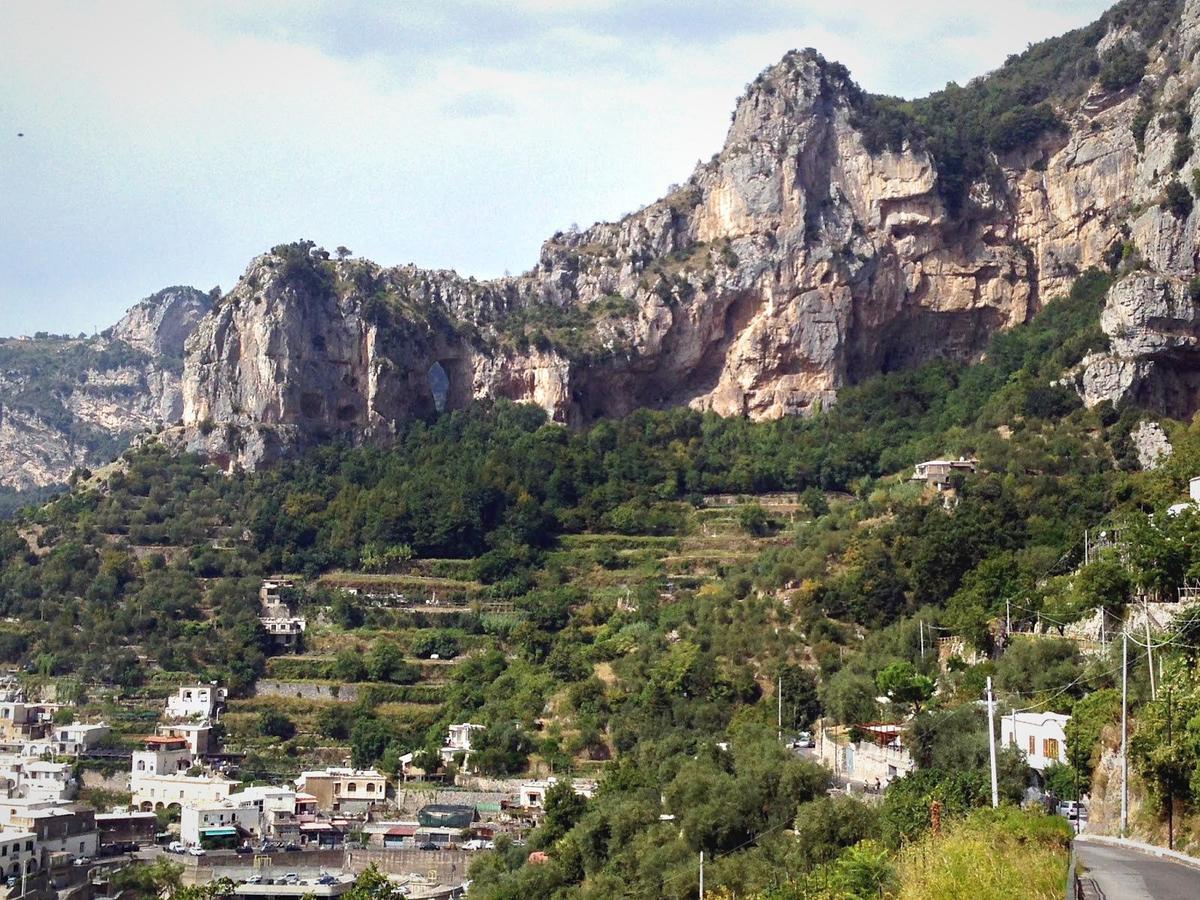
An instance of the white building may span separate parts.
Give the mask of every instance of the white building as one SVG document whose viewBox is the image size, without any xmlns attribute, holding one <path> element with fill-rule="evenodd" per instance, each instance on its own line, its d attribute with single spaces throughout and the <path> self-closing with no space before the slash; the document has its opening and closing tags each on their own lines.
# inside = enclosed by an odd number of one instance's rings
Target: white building
<svg viewBox="0 0 1200 900">
<path fill-rule="evenodd" d="M 448 733 L 445 745 L 439 750 L 443 763 L 449 763 L 453 761 L 455 755 L 460 753 L 464 754 L 464 763 L 472 748 L 473 736 L 485 730 L 485 726 L 471 723 L 461 723 L 448 726 Z"/>
<path fill-rule="evenodd" d="M 1019 748 L 1026 754 L 1028 765 L 1041 774 L 1053 762 L 1065 764 L 1067 760 L 1065 727 L 1071 716 L 1053 713 L 1018 712 L 1003 716 L 1001 723 L 1001 743 Z"/>
<path fill-rule="evenodd" d="M 835 776 L 873 787 L 877 781 L 882 787 L 916 770 L 916 764 L 903 742 L 903 725 L 899 723 L 866 723 L 855 728 L 868 739 L 851 742 L 851 729 L 845 726 L 823 727 L 818 730 L 816 753 L 819 760 L 834 772 Z"/>
<path fill-rule="evenodd" d="M 182 739 L 186 742 L 189 753 L 194 757 L 199 757 L 217 752 L 218 748 L 212 734 L 212 726 L 207 722 L 198 723 L 190 722 L 182 722 L 157 726 L 157 737 Z"/>
<path fill-rule="evenodd" d="M 185 772 L 193 766 L 194 758 L 187 739 L 183 737 L 156 735 L 145 738 L 143 750 L 133 752 L 131 760 L 131 771 L 132 781 L 136 782 L 141 776 L 174 775 Z"/>
<path fill-rule="evenodd" d="M 173 775 L 134 775 L 131 779 L 132 802 L 134 806 L 143 810 L 152 810 L 177 805 L 184 807 L 190 804 L 209 804 L 226 800 L 239 782 L 206 775 L 189 776 L 185 774 Z"/>
<path fill-rule="evenodd" d="M 49 737 L 56 755 L 77 756 L 95 747 L 111 733 L 111 727 L 104 723 L 76 723 L 68 725 L 54 725 Z"/>
<path fill-rule="evenodd" d="M 952 476 L 956 474 L 972 474 L 976 472 L 978 467 L 978 460 L 959 457 L 959 459 L 937 459 L 921 462 L 916 464 L 910 480 L 923 482 L 933 485 L 940 491 L 944 489 L 950 484 Z"/>
<path fill-rule="evenodd" d="M 520 788 L 520 807 L 528 809 L 543 809 L 545 805 L 545 795 L 548 789 L 558 783 L 558 779 L 552 776 L 544 780 L 537 780 L 523 783 Z M 572 780 L 571 786 L 575 794 L 590 799 L 596 790 L 596 783 L 592 781 Z"/>
<path fill-rule="evenodd" d="M 41 869 L 41 851 L 36 839 L 36 835 L 31 832 L 6 830 L 0 833 L 0 876 L 8 878 L 33 875 Z"/>
<path fill-rule="evenodd" d="M 209 803 L 194 803 L 184 806 L 181 812 L 181 839 L 187 844 L 198 845 L 209 831 L 220 832 L 225 829 L 235 828 L 251 837 L 276 836 L 280 823 L 292 826 L 293 832 L 297 806 L 297 792 L 287 787 L 265 786 L 254 786 L 230 795 L 224 801 Z"/>
<path fill-rule="evenodd" d="M 302 636 L 306 629 L 306 619 L 302 617 L 287 615 L 260 616 L 261 624 L 275 646 L 289 651 L 298 649 Z"/>
<path fill-rule="evenodd" d="M 168 699 L 165 714 L 169 720 L 209 719 L 214 716 L 219 706 L 225 699 L 227 694 L 226 690 L 215 685 L 196 684 L 182 686 Z"/>
<path fill-rule="evenodd" d="M 74 796 L 75 788 L 71 765 L 67 763 L 60 763 L 38 760 L 33 760 L 23 764 L 19 789 L 22 795 L 31 799 L 42 799 L 50 801 L 65 800 Z"/>
<path fill-rule="evenodd" d="M 68 804 L 64 801 L 58 801 L 41 798 L 14 797 L 0 800 L 0 829 L 11 830 L 15 828 L 15 824 L 33 811 L 62 807 Z"/>
<path fill-rule="evenodd" d="M 202 843 L 204 837 L 229 828 L 235 828 L 251 837 L 261 836 L 262 812 L 252 805 L 243 806 L 231 800 L 221 802 L 188 804 L 182 808 L 180 822 L 180 839 L 186 844 L 194 846 Z"/>
</svg>

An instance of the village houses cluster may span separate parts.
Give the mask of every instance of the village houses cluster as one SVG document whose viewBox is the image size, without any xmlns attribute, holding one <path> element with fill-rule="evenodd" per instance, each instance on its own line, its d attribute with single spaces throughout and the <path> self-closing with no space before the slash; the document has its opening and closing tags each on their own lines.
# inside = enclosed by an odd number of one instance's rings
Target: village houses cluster
<svg viewBox="0 0 1200 900">
<path fill-rule="evenodd" d="M 231 766 L 216 737 L 227 692 L 216 684 L 181 685 L 167 700 L 159 723 L 132 753 L 107 740 L 113 731 L 104 723 L 55 724 L 55 713 L 65 704 L 28 702 L 14 682 L 0 696 L 0 890 L 13 895 L 71 884 L 94 858 L 171 840 L 168 848 L 197 856 L 221 848 L 250 848 L 257 852 L 336 848 L 352 844 L 385 849 L 462 847 L 478 850 L 499 833 L 522 834 L 536 821 L 554 779 L 518 782 L 482 791 L 432 792 L 408 753 L 402 759 L 400 783 L 392 786 L 380 771 L 339 766 L 303 772 L 291 784 L 247 785 L 230 776 Z M 77 764 L 81 759 L 104 760 L 129 758 L 129 804 L 101 814 L 77 799 L 81 788 Z M 468 769 L 474 739 L 484 727 L 470 722 L 450 725 L 440 757 Z M 589 797 L 595 784 L 575 781 L 574 790 Z M 431 802 L 450 797 L 456 802 Z"/>
</svg>

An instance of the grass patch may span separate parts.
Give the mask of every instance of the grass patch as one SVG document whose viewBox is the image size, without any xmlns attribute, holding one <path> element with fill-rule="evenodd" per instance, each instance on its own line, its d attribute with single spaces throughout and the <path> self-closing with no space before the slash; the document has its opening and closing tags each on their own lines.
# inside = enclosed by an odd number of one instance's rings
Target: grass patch
<svg viewBox="0 0 1200 900">
<path fill-rule="evenodd" d="M 928 835 L 901 850 L 897 862 L 900 890 L 894 897 L 898 900 L 956 900 L 967 897 L 983 900 L 1019 897 L 1029 900 L 1056 900 L 1063 896 L 1072 830 L 1063 818 L 1007 808 L 980 810 L 962 821 L 950 824 L 940 836 Z"/>
</svg>

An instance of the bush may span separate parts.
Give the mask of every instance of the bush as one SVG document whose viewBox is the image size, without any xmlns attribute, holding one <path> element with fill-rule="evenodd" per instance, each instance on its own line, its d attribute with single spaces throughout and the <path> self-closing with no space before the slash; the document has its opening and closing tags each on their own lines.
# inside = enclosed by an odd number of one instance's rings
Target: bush
<svg viewBox="0 0 1200 900">
<path fill-rule="evenodd" d="M 453 633 L 446 631 L 435 631 L 422 634 L 414 641 L 412 649 L 414 656 L 426 659 L 436 655 L 441 659 L 451 659 L 459 654 L 460 647 L 458 639 Z"/>
<path fill-rule="evenodd" d="M 1177 171 L 1181 170 L 1191 157 L 1193 153 L 1194 148 L 1192 140 L 1187 135 L 1178 135 L 1173 148 L 1172 158 L 1170 163 L 1172 171 Z"/>
<path fill-rule="evenodd" d="M 294 736 L 296 731 L 294 722 L 283 712 L 276 710 L 266 710 L 260 714 L 258 724 L 259 732 L 264 736 L 278 738 L 282 740 L 287 740 Z"/>
<path fill-rule="evenodd" d="M 1136 84 L 1142 80 L 1149 60 L 1146 52 L 1129 46 L 1126 42 L 1120 42 L 1102 56 L 1099 77 L 1099 82 L 1106 91 L 1117 91 Z"/>
<path fill-rule="evenodd" d="M 1176 178 L 1167 184 L 1163 198 L 1159 203 L 1160 208 L 1168 211 L 1177 218 L 1182 219 L 1190 215 L 1194 202 L 1191 194 L 1183 184 Z"/>
<path fill-rule="evenodd" d="M 770 522 L 767 512 L 760 504 L 752 503 L 744 506 L 739 511 L 738 518 L 740 526 L 749 534 L 759 537 L 764 536 L 770 529 Z"/>
</svg>

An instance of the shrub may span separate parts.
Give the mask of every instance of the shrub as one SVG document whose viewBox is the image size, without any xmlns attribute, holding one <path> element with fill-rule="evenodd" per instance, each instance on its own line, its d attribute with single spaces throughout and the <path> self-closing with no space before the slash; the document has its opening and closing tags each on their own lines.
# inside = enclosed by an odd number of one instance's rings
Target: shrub
<svg viewBox="0 0 1200 900">
<path fill-rule="evenodd" d="M 296 729 L 292 720 L 283 712 L 276 710 L 265 710 L 259 717 L 259 730 L 262 735 L 287 740 L 294 736 Z"/>
<path fill-rule="evenodd" d="M 1154 114 L 1154 104 L 1149 98 L 1143 96 L 1136 112 L 1131 121 L 1130 129 L 1139 153 L 1144 151 L 1145 135 Z"/>
<path fill-rule="evenodd" d="M 1177 171 L 1181 170 L 1191 157 L 1194 149 L 1193 142 L 1188 136 L 1182 134 L 1177 136 L 1173 151 L 1171 162 L 1171 167 L 1173 171 Z"/>
<path fill-rule="evenodd" d="M 1166 187 L 1163 198 L 1159 203 L 1160 208 L 1168 211 L 1177 218 L 1186 218 L 1191 212 L 1194 200 L 1191 194 L 1183 184 L 1177 179 L 1173 179 Z"/>
<path fill-rule="evenodd" d="M 1117 91 L 1136 84 L 1142 80 L 1148 61 L 1148 55 L 1143 51 L 1130 46 L 1122 41 L 1105 53 L 1101 60 L 1099 79 L 1101 86 L 1108 91 Z"/>
</svg>

